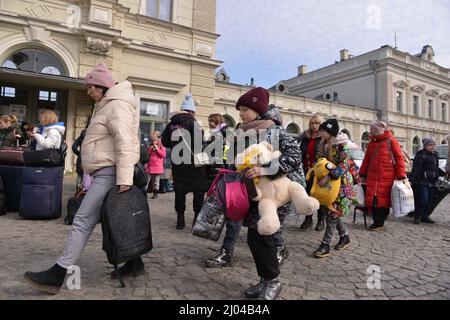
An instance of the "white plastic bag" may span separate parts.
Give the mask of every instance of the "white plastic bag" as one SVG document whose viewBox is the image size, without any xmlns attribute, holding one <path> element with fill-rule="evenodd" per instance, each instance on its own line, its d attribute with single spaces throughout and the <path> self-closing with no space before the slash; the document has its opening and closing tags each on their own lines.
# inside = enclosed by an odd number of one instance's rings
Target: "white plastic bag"
<svg viewBox="0 0 450 320">
<path fill-rule="evenodd" d="M 355 206 L 359 208 L 364 208 L 365 206 L 365 193 L 363 188 L 361 184 L 357 184 L 359 185 L 356 185 Z"/>
<path fill-rule="evenodd" d="M 415 210 L 413 190 L 408 180 L 406 179 L 401 181 L 399 180 L 395 180 L 391 191 L 391 197 L 393 213 L 396 218 L 404 216 Z"/>
</svg>

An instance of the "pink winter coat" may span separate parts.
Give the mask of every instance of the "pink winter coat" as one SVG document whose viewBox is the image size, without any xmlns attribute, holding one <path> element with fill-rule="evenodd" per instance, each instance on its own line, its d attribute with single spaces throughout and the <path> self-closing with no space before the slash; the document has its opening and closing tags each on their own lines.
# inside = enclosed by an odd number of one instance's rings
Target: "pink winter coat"
<svg viewBox="0 0 450 320">
<path fill-rule="evenodd" d="M 164 146 L 163 147 L 160 141 L 158 141 L 158 150 L 154 151 L 152 147 L 148 147 L 148 151 L 150 158 L 150 159 L 146 167 L 146 172 L 150 174 L 163 174 L 164 172 L 164 161 L 166 154 L 166 150 Z"/>
</svg>

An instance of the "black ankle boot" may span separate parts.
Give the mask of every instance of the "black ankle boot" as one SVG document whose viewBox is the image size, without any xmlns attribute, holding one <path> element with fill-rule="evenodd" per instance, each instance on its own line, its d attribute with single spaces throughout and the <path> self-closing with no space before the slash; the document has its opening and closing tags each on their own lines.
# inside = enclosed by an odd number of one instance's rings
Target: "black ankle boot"
<svg viewBox="0 0 450 320">
<path fill-rule="evenodd" d="M 320 231 L 324 230 L 325 226 L 324 220 L 322 219 L 320 219 L 317 223 L 315 229 L 315 231 Z"/>
<path fill-rule="evenodd" d="M 314 257 L 319 258 L 324 258 L 330 255 L 330 246 L 329 244 L 321 243 L 321 244 L 317 250 L 313 252 Z"/>
<path fill-rule="evenodd" d="M 343 250 L 347 248 L 350 244 L 350 240 L 349 235 L 344 235 L 346 236 L 341 237 L 335 247 L 335 250 Z"/>
<path fill-rule="evenodd" d="M 249 288 L 244 292 L 246 297 L 250 299 L 256 299 L 260 297 L 261 295 L 265 290 L 267 285 L 267 281 L 265 279 L 261 278 L 258 284 Z"/>
<path fill-rule="evenodd" d="M 66 274 L 67 269 L 60 267 L 57 263 L 53 267 L 46 271 L 40 272 L 35 273 L 30 271 L 26 272 L 24 276 L 26 280 L 32 287 L 53 295 L 56 295 L 59 291 L 64 282 Z"/>
<path fill-rule="evenodd" d="M 122 278 L 126 278 L 131 276 L 136 277 L 140 275 L 144 275 L 145 273 L 145 269 L 144 264 L 140 256 L 139 258 L 126 262 L 123 266 L 118 269 L 119 273 Z M 119 278 L 118 275 L 115 270 L 111 273 L 111 278 L 115 280 Z"/>
<path fill-rule="evenodd" d="M 420 225 L 421 222 L 420 219 L 421 221 L 420 217 L 421 218 L 419 214 L 416 213 L 414 216 L 414 224 L 419 225 Z"/>
<path fill-rule="evenodd" d="M 313 226 L 313 217 L 311 216 L 307 216 L 304 221 L 300 227 L 300 230 L 311 230 Z"/>
<path fill-rule="evenodd" d="M 155 191 L 153 194 L 152 199 L 157 199 L 158 197 L 158 192 Z"/>
<path fill-rule="evenodd" d="M 179 230 L 183 230 L 185 228 L 185 224 L 184 213 L 177 213 L 177 224 L 176 229 Z"/>
<path fill-rule="evenodd" d="M 216 257 L 207 259 L 205 262 L 206 267 L 209 268 L 229 267 L 232 266 L 233 260 L 233 253 L 230 251 L 226 249 L 222 248 L 219 253 Z"/>
<path fill-rule="evenodd" d="M 420 221 L 423 223 L 433 224 L 436 222 L 432 220 L 428 217 L 424 217 L 426 218 L 422 218 Z"/>
</svg>

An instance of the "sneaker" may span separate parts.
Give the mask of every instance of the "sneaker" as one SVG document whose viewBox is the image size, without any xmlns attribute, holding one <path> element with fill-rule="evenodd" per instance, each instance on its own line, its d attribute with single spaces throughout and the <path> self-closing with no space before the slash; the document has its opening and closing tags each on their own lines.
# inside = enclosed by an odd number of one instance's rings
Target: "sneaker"
<svg viewBox="0 0 450 320">
<path fill-rule="evenodd" d="M 125 278 L 133 276 L 134 277 L 140 276 L 145 274 L 145 269 L 144 264 L 141 258 L 139 256 L 139 258 L 129 261 L 119 268 L 118 271 L 121 277 L 121 278 Z M 111 275 L 111 279 L 115 280 L 119 279 L 118 275 L 115 270 L 109 275 Z"/>
<path fill-rule="evenodd" d="M 266 282 L 266 287 L 261 298 L 265 300 L 275 300 L 279 294 L 282 288 L 281 282 L 280 282 L 278 278 L 274 279 Z"/>
<path fill-rule="evenodd" d="M 340 238 L 338 243 L 336 244 L 335 249 L 336 250 L 340 251 L 341 250 L 345 250 L 350 244 L 350 240 L 349 235 L 346 235 Z"/>
<path fill-rule="evenodd" d="M 158 197 L 158 193 L 156 192 L 154 192 L 152 198 L 153 199 L 157 199 Z"/>
<path fill-rule="evenodd" d="M 209 268 L 230 267 L 232 266 L 233 260 L 233 254 L 229 250 L 222 248 L 217 256 L 213 258 L 207 259 L 205 262 L 206 267 Z"/>
<path fill-rule="evenodd" d="M 58 294 L 60 289 L 64 282 L 66 274 L 66 269 L 63 268 L 56 264 L 48 270 L 41 272 L 36 272 L 38 273 L 28 271 L 24 275 L 25 280 L 34 288 L 45 292 L 49 294 L 54 295 Z"/>
<path fill-rule="evenodd" d="M 288 251 L 286 247 L 284 246 L 282 247 L 277 247 L 277 257 L 279 265 L 281 265 L 288 257 Z"/>
<path fill-rule="evenodd" d="M 324 258 L 329 256 L 330 254 L 330 246 L 329 244 L 321 243 L 321 244 L 318 249 L 313 252 L 314 257 L 319 258 Z"/>
</svg>

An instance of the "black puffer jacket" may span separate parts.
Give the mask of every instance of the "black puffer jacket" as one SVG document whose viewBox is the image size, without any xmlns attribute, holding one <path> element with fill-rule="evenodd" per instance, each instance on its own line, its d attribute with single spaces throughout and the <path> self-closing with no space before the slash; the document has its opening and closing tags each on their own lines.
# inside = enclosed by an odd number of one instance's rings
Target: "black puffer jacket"
<svg viewBox="0 0 450 320">
<path fill-rule="evenodd" d="M 286 174 L 290 180 L 300 183 L 301 185 L 305 187 L 305 177 L 302 166 L 302 158 L 299 145 L 296 140 L 287 134 L 286 130 L 281 127 L 281 117 L 278 110 L 275 106 L 271 105 L 268 112 L 259 116 L 257 120 L 271 120 L 276 124 L 268 129 L 266 136 L 258 136 L 258 143 L 265 141 L 271 142 L 275 139 L 279 138 L 279 150 L 282 154 L 279 159 L 278 166 L 278 173 L 267 178 L 274 179 Z M 252 229 L 257 229 L 257 224 L 260 218 L 258 210 L 258 202 L 254 202 L 252 201 L 250 205 L 250 212 L 243 224 Z M 289 210 L 290 205 L 288 203 L 277 210 L 281 225 L 283 223 Z M 235 143 L 235 154 L 237 154 L 237 147 Z"/>
<path fill-rule="evenodd" d="M 413 168 L 411 174 L 410 179 L 413 184 L 424 185 L 428 185 L 432 186 L 439 178 L 440 174 L 439 163 L 439 157 L 437 152 L 431 153 L 423 149 L 418 152 L 415 157 L 413 163 Z"/>
<path fill-rule="evenodd" d="M 170 122 L 167 126 L 162 135 L 162 143 L 164 147 L 172 149 L 171 160 L 172 158 L 172 172 L 174 184 L 174 190 L 176 193 L 205 192 L 208 190 L 208 184 L 206 174 L 205 167 L 195 167 L 192 153 L 190 156 L 191 160 L 189 164 L 174 164 L 174 154 L 177 158 L 179 153 L 172 153 L 174 152 L 173 148 L 179 144 L 185 142 L 180 138 L 176 141 L 172 141 L 172 134 L 179 129 L 183 129 L 188 131 L 192 139 L 188 138 L 187 141 L 191 140 L 191 144 L 190 147 L 193 152 L 200 152 L 203 150 L 195 150 L 194 145 L 194 137 L 201 137 L 202 141 L 197 142 L 198 146 L 202 147 L 203 143 L 203 131 L 198 123 L 192 115 L 186 112 L 178 112 L 172 117 Z M 183 151 L 181 151 L 179 156 L 183 157 Z M 174 136 L 178 135 L 176 132 Z"/>
</svg>

